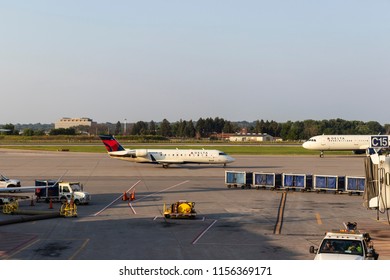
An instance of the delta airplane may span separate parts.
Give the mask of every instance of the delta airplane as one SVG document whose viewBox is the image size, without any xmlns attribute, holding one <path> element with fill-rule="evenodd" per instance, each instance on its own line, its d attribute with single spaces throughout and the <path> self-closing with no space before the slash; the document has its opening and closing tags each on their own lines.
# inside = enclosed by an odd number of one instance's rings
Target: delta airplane
<svg viewBox="0 0 390 280">
<path fill-rule="evenodd" d="M 367 149 L 372 148 L 378 150 L 389 147 L 389 135 L 318 135 L 311 138 L 302 144 L 303 148 L 311 150 L 316 150 L 320 151 L 320 157 L 324 157 L 324 151 L 347 151 L 349 150 L 355 153 L 364 153 Z"/>
<path fill-rule="evenodd" d="M 161 164 L 165 169 L 171 164 L 187 164 L 191 163 L 196 164 L 221 164 L 225 165 L 232 162 L 236 160 L 222 151 L 214 150 L 207 150 L 203 149 L 199 150 L 165 149 L 126 149 L 111 135 L 99 135 L 102 141 L 105 146 L 110 157 L 127 161 L 141 163 Z"/>
</svg>

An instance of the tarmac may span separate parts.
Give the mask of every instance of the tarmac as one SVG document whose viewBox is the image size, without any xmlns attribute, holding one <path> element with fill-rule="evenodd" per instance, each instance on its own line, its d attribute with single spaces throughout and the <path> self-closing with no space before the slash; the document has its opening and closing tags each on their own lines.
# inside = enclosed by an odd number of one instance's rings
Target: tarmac
<svg viewBox="0 0 390 280">
<path fill-rule="evenodd" d="M 63 181 L 80 181 L 92 196 L 90 205 L 79 205 L 77 209 L 78 217 L 56 217 L 31 221 L 20 221 L 0 226 L 0 259 L 23 260 L 261 260 L 310 260 L 315 257 L 308 252 L 311 245 L 318 246 L 325 232 L 331 229 L 343 228 L 343 222 L 357 222 L 359 230 L 370 232 L 380 259 L 390 259 L 390 228 L 386 213 L 380 214 L 364 207 L 361 195 L 291 191 L 282 190 L 227 188 L 225 181 L 225 171 L 242 171 L 351 176 L 364 176 L 364 156 L 303 156 L 234 156 L 237 160 L 225 168 L 219 165 L 172 165 L 166 169 L 158 165 L 138 164 L 109 158 L 106 153 L 41 152 L 0 149 L 0 172 L 7 177 L 20 179 L 23 186 L 33 185 L 35 179 L 57 179 L 64 174 Z M 165 219 L 162 214 L 163 206 L 182 199 L 195 202 L 197 219 Z M 20 200 L 20 210 L 59 212 L 60 203 L 49 204 L 36 202 L 32 199 Z M 8 215 L 0 213 L 0 223 L 21 219 L 25 215 Z M 122 201 L 122 195 L 131 189 L 135 191 L 135 201 Z"/>
</svg>

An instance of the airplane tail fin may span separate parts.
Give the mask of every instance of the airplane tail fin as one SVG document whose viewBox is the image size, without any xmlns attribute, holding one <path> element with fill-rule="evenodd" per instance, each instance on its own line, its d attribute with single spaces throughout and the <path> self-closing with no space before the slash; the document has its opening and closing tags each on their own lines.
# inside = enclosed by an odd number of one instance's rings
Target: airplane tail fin
<svg viewBox="0 0 390 280">
<path fill-rule="evenodd" d="M 105 146 L 107 151 L 110 152 L 123 151 L 125 150 L 121 145 L 114 137 L 113 135 L 99 135 L 100 138 Z"/>
</svg>

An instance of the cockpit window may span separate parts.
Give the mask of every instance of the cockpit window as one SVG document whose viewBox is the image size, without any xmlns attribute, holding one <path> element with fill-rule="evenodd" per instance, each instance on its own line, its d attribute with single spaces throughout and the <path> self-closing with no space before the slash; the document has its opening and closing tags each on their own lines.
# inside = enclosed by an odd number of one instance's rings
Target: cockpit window
<svg viewBox="0 0 390 280">
<path fill-rule="evenodd" d="M 220 155 L 226 156 L 227 154 L 223 152 L 219 152 L 219 156 Z"/>
</svg>

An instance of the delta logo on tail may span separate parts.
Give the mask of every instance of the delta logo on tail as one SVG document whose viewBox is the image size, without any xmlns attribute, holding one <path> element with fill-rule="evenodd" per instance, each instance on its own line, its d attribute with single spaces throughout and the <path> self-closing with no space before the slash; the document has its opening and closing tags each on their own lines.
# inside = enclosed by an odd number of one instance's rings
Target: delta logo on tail
<svg viewBox="0 0 390 280">
<path fill-rule="evenodd" d="M 112 135 L 101 135 L 98 137 L 100 137 L 108 152 L 124 151 L 125 150 L 119 143 Z"/>
<path fill-rule="evenodd" d="M 224 166 L 235 161 L 234 158 L 221 151 L 217 150 L 195 149 L 126 149 L 117 141 L 113 135 L 99 135 L 100 138 L 105 146 L 110 157 L 137 163 L 143 163 L 160 164 L 165 168 L 172 164 L 220 164 Z"/>
</svg>

